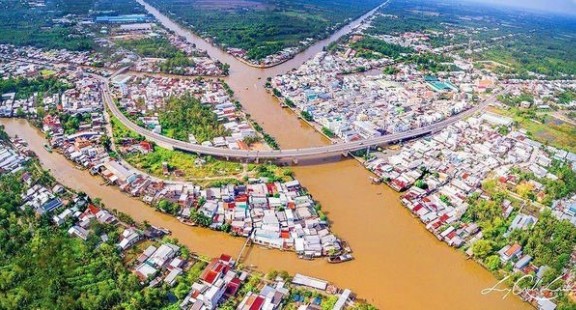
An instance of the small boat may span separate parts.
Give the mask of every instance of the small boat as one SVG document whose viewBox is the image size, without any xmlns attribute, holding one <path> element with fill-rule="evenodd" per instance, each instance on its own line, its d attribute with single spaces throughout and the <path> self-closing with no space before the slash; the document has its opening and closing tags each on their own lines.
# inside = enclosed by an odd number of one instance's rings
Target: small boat
<svg viewBox="0 0 576 310">
<path fill-rule="evenodd" d="M 371 183 L 376 185 L 381 183 L 382 182 L 381 178 L 374 177 L 370 176 L 369 178 L 370 178 Z"/>
<path fill-rule="evenodd" d="M 165 228 L 153 226 L 149 226 L 167 235 L 171 235 L 171 231 Z"/>
<path fill-rule="evenodd" d="M 351 253 L 353 252 L 351 248 L 347 242 L 345 241 L 341 241 L 341 245 L 343 250 L 347 253 Z"/>
<path fill-rule="evenodd" d="M 299 259 L 308 260 L 313 260 L 314 258 L 313 256 L 309 255 L 299 255 L 298 257 Z"/>
<path fill-rule="evenodd" d="M 328 262 L 331 263 L 341 263 L 353 260 L 354 259 L 352 255 L 350 254 L 343 254 L 339 256 L 329 257 L 328 258 Z"/>
<path fill-rule="evenodd" d="M 43 146 L 47 152 L 48 151 L 50 153 L 52 153 L 52 149 L 48 144 L 44 144 Z"/>
<path fill-rule="evenodd" d="M 182 223 L 186 225 L 194 227 L 198 225 L 197 224 L 190 220 L 182 217 L 177 217 L 178 220 Z"/>
</svg>

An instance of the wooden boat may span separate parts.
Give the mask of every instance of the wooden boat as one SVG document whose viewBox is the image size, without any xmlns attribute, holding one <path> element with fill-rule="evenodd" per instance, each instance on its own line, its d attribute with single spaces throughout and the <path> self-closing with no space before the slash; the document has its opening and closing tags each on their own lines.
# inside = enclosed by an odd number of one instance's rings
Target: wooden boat
<svg viewBox="0 0 576 310">
<path fill-rule="evenodd" d="M 186 219 L 182 217 L 177 217 L 178 220 L 182 223 L 186 225 L 194 227 L 198 225 L 192 221 L 188 219 Z"/>
<path fill-rule="evenodd" d="M 50 153 L 52 153 L 52 149 L 48 144 L 44 144 L 43 146 L 47 152 L 48 151 Z"/>
<path fill-rule="evenodd" d="M 299 259 L 308 260 L 313 260 L 314 258 L 313 256 L 309 255 L 299 255 L 298 257 Z"/>
<path fill-rule="evenodd" d="M 352 255 L 350 254 L 343 254 L 339 256 L 329 257 L 327 259 L 329 263 L 341 263 L 353 260 L 354 259 Z"/>
</svg>

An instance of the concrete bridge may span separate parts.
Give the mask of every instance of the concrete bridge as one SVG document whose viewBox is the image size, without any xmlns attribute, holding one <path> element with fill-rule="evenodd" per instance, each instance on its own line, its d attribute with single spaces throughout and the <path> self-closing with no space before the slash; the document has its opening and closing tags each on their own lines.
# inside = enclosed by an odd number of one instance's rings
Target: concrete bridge
<svg viewBox="0 0 576 310">
<path fill-rule="evenodd" d="M 236 150 L 198 145 L 170 138 L 150 131 L 137 125 L 127 118 L 119 109 L 112 99 L 107 80 L 103 90 L 103 97 L 105 102 L 112 114 L 122 122 L 125 126 L 143 136 L 148 140 L 154 142 L 159 146 L 169 149 L 179 150 L 204 155 L 209 155 L 230 160 L 234 160 L 257 161 L 261 160 L 282 161 L 291 161 L 296 162 L 303 159 L 315 159 L 328 158 L 341 155 L 345 155 L 352 152 L 378 146 L 410 139 L 437 132 L 467 117 L 484 108 L 491 102 L 495 100 L 497 94 L 494 94 L 479 104 L 463 112 L 431 125 L 403 132 L 386 135 L 358 141 L 334 144 L 330 145 L 297 149 L 287 149 L 263 151 L 243 150 Z"/>
</svg>

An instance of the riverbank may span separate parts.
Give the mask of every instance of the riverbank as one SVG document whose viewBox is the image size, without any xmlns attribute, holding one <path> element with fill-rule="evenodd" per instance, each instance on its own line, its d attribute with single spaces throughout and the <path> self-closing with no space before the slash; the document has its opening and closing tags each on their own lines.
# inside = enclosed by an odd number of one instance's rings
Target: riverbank
<svg viewBox="0 0 576 310">
<path fill-rule="evenodd" d="M 297 179 L 293 178 L 290 170 L 270 165 L 254 166 L 255 174 L 239 180 L 214 181 L 212 185 L 200 187 L 198 183 L 168 181 L 134 170 L 121 159 L 116 160 L 108 156 L 102 147 L 87 145 L 85 137 L 74 141 L 65 140 L 53 146 L 57 152 L 63 155 L 73 164 L 89 168 L 91 175 L 101 175 L 104 184 L 114 186 L 124 194 L 141 200 L 155 209 L 176 217 L 183 222 L 245 238 L 266 248 L 295 252 L 299 257 L 309 259 L 328 257 L 333 258 L 349 252 L 343 242 L 330 232 L 328 219 L 321 209 Z M 127 148 L 136 152 L 132 146 L 127 146 L 127 141 L 132 139 L 121 134 L 126 132 L 126 128 L 120 129 L 118 122 L 112 122 L 110 126 L 106 126 L 113 143 L 119 139 L 123 141 L 122 145 L 112 145 L 111 149 L 120 152 L 121 157 L 126 154 L 119 148 Z M 155 156 L 155 162 L 164 167 L 164 175 L 168 175 L 168 160 Z M 81 160 L 75 155 L 79 152 L 84 153 L 88 148 L 94 154 Z M 155 152 L 153 147 L 144 152 Z M 220 162 L 225 165 L 236 163 Z M 82 148 L 78 147 L 78 143 L 83 143 Z M 140 144 L 136 143 L 138 150 Z"/>
<path fill-rule="evenodd" d="M 344 236 L 354 248 L 355 261 L 345 264 L 332 265 L 320 260 L 304 261 L 286 253 L 254 247 L 248 251 L 245 265 L 252 265 L 263 271 L 283 269 L 291 273 L 302 273 L 321 278 L 329 279 L 340 287 L 348 287 L 380 308 L 412 309 L 417 308 L 444 309 L 527 309 L 528 305 L 513 297 L 502 300 L 498 294 L 483 296 L 479 292 L 484 288 L 493 286 L 496 282 L 492 275 L 473 262 L 466 260 L 464 256 L 439 242 L 411 217 L 409 212 L 400 206 L 397 195 L 389 188 L 382 186 L 371 186 L 368 178 L 370 174 L 355 161 L 348 160 L 328 163 L 321 166 L 293 167 L 298 178 L 322 205 L 324 210 L 333 222 L 333 232 Z M 38 154 L 44 167 L 51 170 L 59 182 L 96 197 L 101 197 L 106 206 L 128 214 L 140 222 L 146 221 L 155 226 L 169 228 L 174 236 L 182 243 L 199 252 L 211 256 L 219 256 L 224 248 L 233 255 L 241 249 L 243 240 L 205 229 L 186 226 L 173 217 L 155 211 L 139 201 L 131 198 L 110 187 L 99 185 L 99 178 L 86 176 L 84 172 L 78 170 L 61 155 L 47 152 L 43 147 L 43 137 L 22 119 L 1 119 L 8 133 L 20 135 L 29 142 L 30 148 Z M 418 295 L 422 298 L 406 298 Z"/>
<path fill-rule="evenodd" d="M 332 265 L 317 261 L 302 261 L 290 255 L 254 248 L 250 252 L 247 263 L 257 265 L 260 269 L 279 268 L 331 279 L 342 287 L 349 287 L 381 308 L 408 309 L 529 309 L 528 305 L 513 297 L 502 300 L 501 295 L 493 294 L 484 296 L 479 293 L 482 289 L 493 286 L 497 281 L 492 275 L 473 262 L 465 260 L 464 255 L 440 243 L 411 217 L 410 213 L 400 205 L 398 194 L 385 186 L 371 186 L 369 179 L 372 175 L 354 160 L 341 161 L 325 160 L 322 165 L 293 167 L 296 176 L 323 206 L 323 210 L 333 222 L 332 227 L 334 232 L 346 236 L 347 241 L 354 245 L 354 253 L 356 260 L 348 264 Z M 154 8 L 139 0 L 161 23 L 206 50 L 214 58 L 230 64 L 230 75 L 227 81 L 248 113 L 285 148 L 294 148 L 323 145 L 329 142 L 289 111 L 281 108 L 280 104 L 269 95 L 263 85 L 267 77 L 286 72 L 299 66 L 326 46 L 348 32 L 361 21 L 355 21 L 326 40 L 320 41 L 284 64 L 265 70 L 248 67 L 229 55 L 180 27 Z M 196 240 L 204 247 L 208 247 L 214 240 Z M 185 233 L 181 238 L 190 243 L 192 237 Z M 220 247 L 233 246 L 223 242 Z"/>
</svg>

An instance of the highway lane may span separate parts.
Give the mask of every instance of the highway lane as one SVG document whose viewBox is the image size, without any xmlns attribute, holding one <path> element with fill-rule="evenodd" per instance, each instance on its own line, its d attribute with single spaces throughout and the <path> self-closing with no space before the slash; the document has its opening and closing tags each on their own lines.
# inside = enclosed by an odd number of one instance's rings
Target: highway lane
<svg viewBox="0 0 576 310">
<path fill-rule="evenodd" d="M 290 149 L 263 151 L 241 150 L 236 150 L 204 146 L 190 143 L 170 138 L 153 132 L 139 126 L 131 121 L 124 115 L 113 101 L 109 87 L 108 79 L 105 81 L 103 92 L 103 99 L 113 115 L 121 121 L 125 126 L 143 136 L 147 139 L 154 142 L 159 146 L 171 149 L 175 149 L 205 155 L 210 155 L 230 159 L 237 159 L 256 160 L 260 159 L 277 160 L 296 160 L 310 158 L 317 158 L 330 157 L 372 147 L 409 139 L 439 131 L 459 121 L 472 115 L 478 111 L 485 108 L 489 103 L 494 101 L 498 93 L 494 94 L 479 104 L 463 112 L 431 125 L 403 132 L 376 137 L 358 141 L 341 143 L 323 146 L 298 149 Z"/>
</svg>

